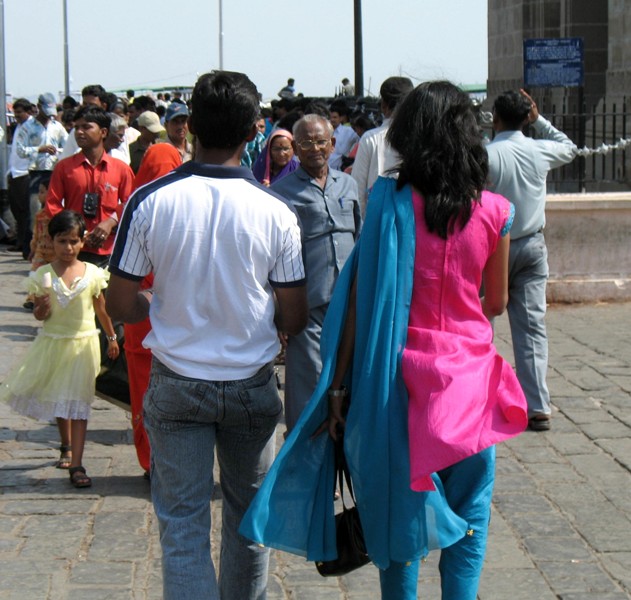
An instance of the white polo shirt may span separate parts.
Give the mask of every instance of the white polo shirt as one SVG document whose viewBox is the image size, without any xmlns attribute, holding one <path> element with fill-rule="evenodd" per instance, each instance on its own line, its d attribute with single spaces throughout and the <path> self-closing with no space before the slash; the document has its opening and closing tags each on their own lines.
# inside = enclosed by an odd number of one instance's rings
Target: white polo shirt
<svg viewBox="0 0 631 600">
<path fill-rule="evenodd" d="M 172 173 L 140 188 L 130 197 L 120 224 L 110 265 L 111 272 L 128 279 L 140 280 L 150 272 L 154 273 L 154 294 L 150 311 L 152 330 L 143 343 L 163 364 L 183 376 L 209 381 L 230 381 L 250 377 L 276 356 L 279 346 L 274 319 L 273 287 L 304 285 L 304 268 L 302 260 L 300 234 L 296 216 L 280 197 L 257 183 L 249 169 L 187 162 Z"/>
</svg>

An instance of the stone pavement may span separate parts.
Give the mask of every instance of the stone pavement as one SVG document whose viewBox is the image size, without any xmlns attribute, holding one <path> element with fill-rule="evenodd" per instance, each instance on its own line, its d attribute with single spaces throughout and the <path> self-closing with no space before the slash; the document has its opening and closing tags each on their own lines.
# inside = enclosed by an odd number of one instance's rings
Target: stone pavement
<svg viewBox="0 0 631 600">
<path fill-rule="evenodd" d="M 627 303 L 583 306 L 552 306 L 548 317 L 551 363 L 549 381 L 555 409 L 551 433 L 527 433 L 498 447 L 497 479 L 488 553 L 479 594 L 480 600 L 621 600 L 631 598 L 631 368 L 630 307 Z M 0 600 L 148 600 L 161 598 L 160 551 L 155 517 L 149 499 L 149 486 L 136 462 L 127 412 L 98 399 L 89 425 L 85 464 L 95 483 L 91 489 L 75 490 L 69 485 L 67 472 L 53 468 L 58 440 L 55 427 L 16 416 L 0 405 Z M 378 574 L 372 565 L 341 579 L 321 579 L 311 562 L 276 551 L 272 556 L 268 598 L 272 600 L 378 600 Z M 28 270 L 25 262 L 0 248 L 0 379 L 27 348 L 37 330 L 37 322 L 22 307 L 21 280 Z M 436 555 L 432 555 L 422 569 L 421 598 L 440 598 Z M 499 351 L 510 357 L 507 319 L 500 318 L 496 326 Z M 220 498 L 213 503 L 213 545 L 217 549 Z"/>
</svg>

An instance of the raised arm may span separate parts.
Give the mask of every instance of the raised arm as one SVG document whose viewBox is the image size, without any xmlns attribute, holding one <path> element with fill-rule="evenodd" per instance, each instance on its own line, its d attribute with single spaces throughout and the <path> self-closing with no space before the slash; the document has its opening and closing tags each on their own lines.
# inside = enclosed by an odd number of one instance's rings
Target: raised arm
<svg viewBox="0 0 631 600">
<path fill-rule="evenodd" d="M 541 150 L 543 156 L 549 164 L 551 169 L 569 163 L 576 157 L 578 149 L 572 140 L 564 133 L 556 128 L 546 119 L 539 114 L 538 108 L 534 100 L 522 88 L 520 92 L 531 104 L 531 109 L 528 116 L 530 124 L 534 127 L 538 139 L 553 142 L 555 144 L 542 145 Z"/>
</svg>

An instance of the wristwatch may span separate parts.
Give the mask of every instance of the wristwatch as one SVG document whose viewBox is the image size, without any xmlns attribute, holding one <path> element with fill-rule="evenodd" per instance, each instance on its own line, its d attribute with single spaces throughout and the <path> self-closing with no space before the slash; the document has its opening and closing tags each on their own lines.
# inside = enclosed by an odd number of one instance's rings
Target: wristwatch
<svg viewBox="0 0 631 600">
<path fill-rule="evenodd" d="M 106 336 L 108 340 L 108 341 L 113 342 L 117 341 L 117 335 L 115 334 L 111 336 Z"/>
</svg>

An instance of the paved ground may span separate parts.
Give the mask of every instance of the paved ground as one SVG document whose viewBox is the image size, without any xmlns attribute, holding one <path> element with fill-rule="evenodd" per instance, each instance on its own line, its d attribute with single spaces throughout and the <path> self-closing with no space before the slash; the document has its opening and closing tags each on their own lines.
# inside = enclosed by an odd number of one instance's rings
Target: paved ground
<svg viewBox="0 0 631 600">
<path fill-rule="evenodd" d="M 479 595 L 480 600 L 620 600 L 631 598 L 631 366 L 630 308 L 629 305 L 554 306 L 549 310 L 551 369 L 549 381 L 555 407 L 551 433 L 528 433 L 498 448 L 497 480 L 488 556 Z M 135 460 L 128 413 L 98 399 L 89 428 L 85 464 L 95 481 L 92 489 L 77 491 L 69 486 L 66 472 L 53 468 L 58 442 L 55 428 L 11 414 L 7 408 L 0 405 L 0 600 L 145 600 L 161 598 L 160 551 L 148 487 Z M 370 566 L 342 579 L 322 579 L 311 564 L 288 554 L 273 553 L 268 597 L 272 600 L 292 599 L 368 600 L 379 597 L 377 571 Z M 21 308 L 23 297 L 20 286 L 27 264 L 0 248 L 0 379 L 25 350 L 38 329 L 35 320 Z M 427 600 L 440 598 L 435 555 L 422 570 L 421 597 Z M 506 319 L 497 322 L 498 347 L 505 356 L 510 356 Z M 213 516 L 219 516 L 219 499 L 213 505 Z M 221 534 L 213 530 L 213 544 Z"/>
</svg>

